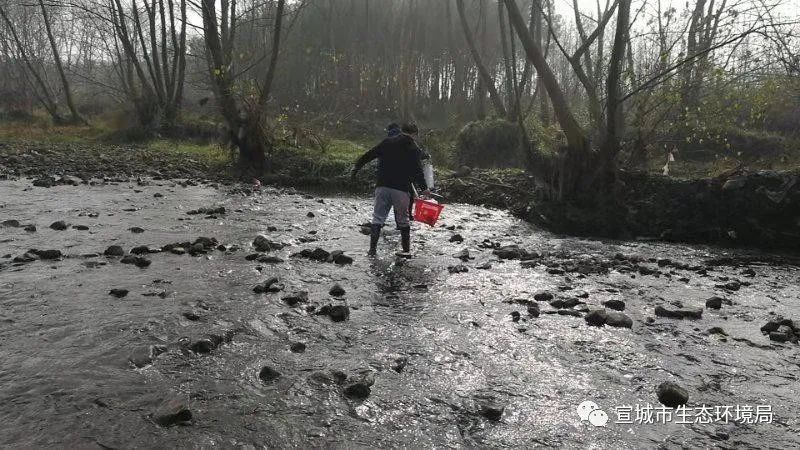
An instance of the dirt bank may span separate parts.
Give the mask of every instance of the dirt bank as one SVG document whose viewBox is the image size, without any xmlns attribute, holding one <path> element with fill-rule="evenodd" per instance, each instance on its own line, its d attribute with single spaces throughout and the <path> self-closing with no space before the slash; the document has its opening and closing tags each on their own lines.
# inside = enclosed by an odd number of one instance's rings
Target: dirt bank
<svg viewBox="0 0 800 450">
<path fill-rule="evenodd" d="M 627 239 L 657 240 L 761 248 L 790 252 L 800 252 L 800 173 L 767 171 L 751 172 L 742 171 L 711 179 L 682 180 L 636 173 L 622 173 L 616 195 L 599 205 L 595 199 L 567 204 L 549 201 L 536 186 L 531 177 L 518 171 L 476 171 L 458 176 L 441 173 L 437 185 L 448 201 L 505 208 L 520 217 L 552 231 L 572 235 Z M 115 146 L 21 143 L 0 144 L 0 177 L 28 176 L 41 180 L 40 184 L 87 182 L 92 179 L 124 179 L 147 175 L 158 179 L 185 178 L 226 182 L 236 181 L 227 168 L 200 155 L 166 153 L 135 146 Z M 351 182 L 341 164 L 326 166 L 285 156 L 276 159 L 271 165 L 275 170 L 261 178 L 265 183 L 306 189 L 367 194 L 373 174 L 366 169 L 355 183 Z"/>
</svg>

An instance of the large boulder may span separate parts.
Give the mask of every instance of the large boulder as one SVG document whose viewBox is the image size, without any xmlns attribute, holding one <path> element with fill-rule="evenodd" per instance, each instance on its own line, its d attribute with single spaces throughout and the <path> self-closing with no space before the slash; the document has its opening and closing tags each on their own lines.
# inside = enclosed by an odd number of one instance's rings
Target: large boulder
<svg viewBox="0 0 800 450">
<path fill-rule="evenodd" d="M 668 308 L 661 306 L 657 306 L 655 309 L 655 316 L 679 319 L 698 319 L 702 318 L 703 308 L 694 308 L 690 307 L 686 308 Z"/>
<path fill-rule="evenodd" d="M 673 382 L 663 382 L 658 386 L 656 391 L 659 402 L 666 406 L 674 408 L 679 406 L 684 405 L 688 402 L 689 395 L 687 390 Z"/>
</svg>

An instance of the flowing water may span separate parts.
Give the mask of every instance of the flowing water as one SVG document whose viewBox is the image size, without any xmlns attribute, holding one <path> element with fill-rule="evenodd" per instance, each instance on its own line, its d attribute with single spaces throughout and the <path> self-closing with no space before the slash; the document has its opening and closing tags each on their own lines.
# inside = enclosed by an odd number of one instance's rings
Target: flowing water
<svg viewBox="0 0 800 450">
<path fill-rule="evenodd" d="M 759 328 L 775 314 L 800 320 L 799 291 L 800 272 L 796 266 L 760 263 L 762 254 L 739 266 L 710 266 L 705 276 L 696 268 L 658 268 L 654 261 L 665 258 L 691 266 L 705 266 L 707 260 L 737 254 L 723 250 L 657 243 L 584 240 L 545 233 L 500 211 L 465 205 L 447 205 L 440 227 L 414 226 L 415 257 L 407 261 L 393 256 L 400 236 L 388 229 L 375 260 L 365 256 L 368 243 L 358 224 L 369 219 L 372 206 L 367 198 L 313 196 L 267 190 L 251 196 L 220 188 L 160 182 L 30 188 L 30 180 L 0 181 L 0 218 L 38 226 L 38 232 L 0 226 L 0 268 L 0 447 L 119 448 L 142 447 L 508 447 L 563 446 L 576 448 L 733 447 L 790 448 L 800 445 L 799 357 L 797 344 L 770 342 Z M 659 406 L 654 389 L 663 381 L 673 381 L 689 390 L 689 407 L 769 406 L 772 416 L 760 423 L 715 420 L 710 423 L 679 423 L 662 418 L 658 423 L 618 423 L 620 410 Z M 543 301 L 539 318 L 529 317 L 524 304 L 538 291 L 550 291 L 558 298 L 579 297 L 593 308 L 610 299 L 624 300 L 634 328 L 589 327 L 581 317 L 560 314 Z M 153 253 L 150 267 L 141 268 L 101 255 L 109 245 L 156 247 L 211 236 L 230 249 L 197 256 Z M 712 295 L 723 295 L 733 302 L 719 310 L 705 310 L 700 321 L 653 317 L 654 306 L 677 302 L 700 307 Z M 617 254 L 640 257 L 655 270 L 649 276 L 618 269 L 560 273 L 550 266 L 614 261 Z M 159 427 L 149 416 L 164 398 L 186 398 L 193 417 L 189 424 Z M 336 370 L 352 376 L 369 369 L 376 380 L 367 399 L 348 398 L 335 380 Z M 498 260 L 483 241 L 517 245 L 547 255 L 537 264 Z M 257 234 L 291 245 L 270 253 L 284 262 L 268 263 L 246 260 Z M 344 250 L 355 262 L 343 265 L 290 257 L 302 249 Z M 604 428 L 580 420 L 575 408 L 585 400 L 593 400 L 611 419 Z M 11 260 L 32 248 L 62 250 L 64 259 L 13 264 Z M 185 344 L 214 333 L 231 338 L 207 354 L 190 351 Z M 338 323 L 311 310 L 329 303 L 350 305 L 350 319 Z M 130 362 L 131 353 L 151 345 L 163 346 L 164 352 L 139 369 Z M 274 275 L 286 286 L 282 293 L 255 294 L 252 287 Z M 186 212 L 204 206 L 224 206 L 228 213 L 212 219 Z M 453 256 L 466 247 L 471 254 L 466 273 L 450 273 L 447 268 L 462 263 Z M 308 290 L 309 300 L 292 307 L 280 300 L 289 291 Z M 265 364 L 281 373 L 275 381 L 263 382 L 257 374 Z M 54 231 L 48 226 L 57 219 L 89 229 Z M 727 292 L 716 286 L 733 279 L 747 282 L 738 291 Z M 504 409 L 498 421 L 482 413 L 488 403 Z M 347 291 L 342 299 L 333 299 L 327 291 L 337 282 Z M 113 288 L 130 290 L 123 299 L 108 294 Z M 304 353 L 289 351 L 296 341 L 307 345 Z M 722 327 L 728 336 L 706 332 L 713 327 Z M 465 242 L 450 242 L 456 232 Z M 756 276 L 741 275 L 749 267 Z"/>
</svg>

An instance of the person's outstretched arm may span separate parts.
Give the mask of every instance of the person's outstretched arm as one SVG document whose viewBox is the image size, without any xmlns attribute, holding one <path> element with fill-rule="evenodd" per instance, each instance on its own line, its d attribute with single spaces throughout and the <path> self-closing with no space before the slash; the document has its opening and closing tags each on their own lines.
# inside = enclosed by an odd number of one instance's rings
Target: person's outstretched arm
<svg viewBox="0 0 800 450">
<path fill-rule="evenodd" d="M 365 153 L 357 159 L 351 172 L 351 177 L 355 177 L 356 173 L 365 165 L 379 156 L 380 152 L 381 144 L 377 145 Z"/>
</svg>

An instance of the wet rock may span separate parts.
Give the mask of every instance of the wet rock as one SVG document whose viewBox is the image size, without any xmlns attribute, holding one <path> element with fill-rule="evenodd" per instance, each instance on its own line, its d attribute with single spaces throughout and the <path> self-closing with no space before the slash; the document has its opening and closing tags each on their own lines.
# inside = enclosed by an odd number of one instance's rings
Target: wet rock
<svg viewBox="0 0 800 450">
<path fill-rule="evenodd" d="M 186 311 L 182 313 L 183 317 L 190 321 L 199 321 L 202 317 L 196 313 L 192 311 Z"/>
<path fill-rule="evenodd" d="M 534 298 L 536 301 L 547 302 L 551 301 L 554 299 L 554 295 L 552 293 L 545 291 L 541 291 L 543 292 L 538 292 L 534 294 Z"/>
<path fill-rule="evenodd" d="M 466 262 L 473 258 L 470 255 L 470 254 L 469 250 L 465 248 L 466 249 L 463 249 L 459 252 L 453 255 L 455 258 L 459 259 L 464 262 Z"/>
<path fill-rule="evenodd" d="M 36 187 L 40 187 L 49 188 L 54 186 L 55 182 L 55 180 L 51 177 L 45 177 L 43 178 L 35 179 L 32 183 L 32 185 Z"/>
<path fill-rule="evenodd" d="M 262 235 L 258 235 L 253 241 L 253 245 L 256 250 L 260 252 L 268 252 L 282 249 L 287 245 L 269 240 L 266 236 Z"/>
<path fill-rule="evenodd" d="M 261 381 L 265 383 L 270 383 L 280 378 L 281 374 L 275 369 L 270 366 L 263 366 L 259 372 L 258 376 Z"/>
<path fill-rule="evenodd" d="M 151 263 L 151 261 L 145 258 L 138 256 L 131 255 L 127 255 L 119 261 L 123 264 L 131 264 L 137 266 L 135 267 L 144 268 L 148 267 Z"/>
<path fill-rule="evenodd" d="M 795 332 L 800 332 L 800 330 L 793 320 L 784 318 L 780 316 L 778 316 L 768 322 L 763 326 L 761 328 L 762 333 L 768 333 L 776 331 L 782 326 L 787 326 Z"/>
<path fill-rule="evenodd" d="M 660 317 L 664 317 L 678 319 L 701 319 L 703 310 L 702 308 L 687 308 L 669 309 L 662 306 L 657 306 L 655 309 L 655 315 Z"/>
<path fill-rule="evenodd" d="M 212 250 L 216 248 L 219 242 L 216 238 L 202 237 L 198 237 L 192 244 L 191 248 L 201 248 L 208 251 Z"/>
<path fill-rule="evenodd" d="M 36 226 L 34 225 L 28 225 L 24 227 L 24 231 L 29 232 L 36 232 L 37 230 Z"/>
<path fill-rule="evenodd" d="M 485 418 L 491 421 L 499 421 L 503 414 L 506 406 L 492 399 L 481 399 L 479 406 L 479 414 Z"/>
<path fill-rule="evenodd" d="M 206 215 L 223 214 L 227 213 L 225 207 L 205 207 L 194 210 L 187 211 L 187 215 Z"/>
<path fill-rule="evenodd" d="M 609 311 L 607 314 L 607 318 L 605 324 L 612 327 L 627 328 L 632 328 L 633 323 L 631 318 L 624 313 L 620 312 Z"/>
<path fill-rule="evenodd" d="M 6 220 L 1 223 L 0 223 L 3 227 L 16 228 L 20 227 L 20 223 L 18 220 L 10 219 L 11 220 Z"/>
<path fill-rule="evenodd" d="M 360 400 L 366 399 L 371 393 L 371 388 L 374 384 L 375 380 L 374 374 L 370 371 L 364 371 L 356 375 L 347 379 L 343 391 L 347 397 Z"/>
<path fill-rule="evenodd" d="M 282 297 L 282 301 L 290 306 L 294 306 L 300 303 L 304 303 L 308 301 L 308 291 L 299 291 Z"/>
<path fill-rule="evenodd" d="M 773 341 L 780 342 L 791 342 L 798 343 L 798 338 L 795 334 L 793 329 L 786 325 L 781 325 L 777 330 L 769 333 L 769 339 Z"/>
<path fill-rule="evenodd" d="M 122 289 L 114 288 L 109 291 L 109 294 L 117 298 L 123 298 L 127 296 L 129 292 L 130 291 L 126 289 Z"/>
<path fill-rule="evenodd" d="M 398 373 L 401 373 L 407 365 L 408 361 L 407 357 L 403 356 L 398 356 L 400 357 L 395 358 L 391 365 L 391 369 Z"/>
<path fill-rule="evenodd" d="M 107 248 L 104 252 L 105 257 L 106 256 L 115 257 L 120 257 L 124 256 L 125 253 L 122 247 L 117 245 L 112 245 Z"/>
<path fill-rule="evenodd" d="M 460 265 L 450 266 L 448 267 L 448 271 L 450 274 L 454 274 L 465 273 L 469 271 L 468 267 L 462 264 L 458 264 Z"/>
<path fill-rule="evenodd" d="M 278 257 L 270 255 L 259 255 L 256 259 L 258 262 L 268 264 L 277 264 L 282 263 L 285 261 L 284 260 Z"/>
<path fill-rule="evenodd" d="M 626 305 L 624 301 L 616 299 L 612 299 L 602 302 L 602 303 L 606 308 L 618 311 L 624 311 L 626 307 Z"/>
<path fill-rule="evenodd" d="M 350 314 L 350 308 L 346 305 L 333 305 L 329 304 L 320 308 L 315 314 L 318 315 L 328 315 L 333 322 L 342 322 L 348 319 Z"/>
<path fill-rule="evenodd" d="M 728 335 L 723 328 L 719 327 L 712 327 L 707 330 L 707 334 L 712 335 L 719 335 L 726 336 Z"/>
<path fill-rule="evenodd" d="M 730 281 L 724 284 L 716 285 L 716 287 L 727 290 L 728 291 L 737 291 L 741 288 L 742 284 L 738 281 L 733 280 L 735 281 Z"/>
<path fill-rule="evenodd" d="M 147 246 L 138 246 L 136 247 L 135 247 L 130 250 L 130 254 L 136 255 L 140 255 L 144 254 L 155 253 Z"/>
<path fill-rule="evenodd" d="M 329 291 L 329 294 L 335 297 L 339 297 L 344 296 L 346 292 L 344 288 L 340 285 L 337 283 L 333 285 Z"/>
<path fill-rule="evenodd" d="M 39 259 L 38 255 L 35 254 L 30 252 L 27 252 L 22 255 L 17 256 L 13 258 L 12 262 L 17 263 L 27 263 L 35 261 Z"/>
<path fill-rule="evenodd" d="M 55 221 L 57 222 L 53 222 L 50 226 L 50 228 L 54 230 L 61 231 L 65 230 L 68 228 L 67 224 L 63 221 Z"/>
<path fill-rule="evenodd" d="M 183 423 L 188 422 L 192 420 L 192 414 L 188 407 L 187 402 L 181 398 L 172 398 L 166 400 L 157 407 L 153 412 L 151 416 L 154 422 L 162 426 L 166 427 Z"/>
<path fill-rule="evenodd" d="M 254 287 L 253 291 L 256 293 L 271 293 L 280 292 L 285 287 L 279 283 L 279 279 L 276 277 L 271 277 L 265 281 L 265 282 Z M 307 292 L 306 294 L 306 300 L 307 298 Z"/>
<path fill-rule="evenodd" d="M 660 274 L 659 270 L 643 265 L 639 265 L 638 270 L 639 274 L 644 275 L 653 275 Z"/>
<path fill-rule="evenodd" d="M 498 257 L 498 258 L 507 260 L 520 259 L 533 259 L 533 257 L 538 256 L 532 253 L 530 253 L 526 250 L 521 248 L 517 245 L 510 245 L 497 248 L 492 253 Z"/>
<path fill-rule="evenodd" d="M 294 353 L 304 353 L 306 349 L 306 344 L 305 344 L 301 342 L 295 342 L 290 345 L 290 351 Z"/>
<path fill-rule="evenodd" d="M 198 243 L 194 244 L 192 244 L 192 245 L 189 249 L 189 253 L 191 256 L 195 256 L 200 255 L 207 253 L 206 249 L 202 244 Z"/>
<path fill-rule="evenodd" d="M 311 260 L 323 262 L 328 261 L 331 255 L 331 253 L 321 248 L 312 249 L 305 249 L 298 253 L 291 255 L 294 257 L 306 258 Z"/>
<path fill-rule="evenodd" d="M 454 243 L 462 243 L 464 240 L 463 236 L 462 236 L 459 234 L 454 234 L 449 240 L 449 242 Z"/>
<path fill-rule="evenodd" d="M 144 232 L 145 231 L 143 228 L 139 227 L 132 227 L 128 229 L 130 230 L 129 231 L 135 234 L 139 234 Z"/>
<path fill-rule="evenodd" d="M 777 316 L 761 327 L 761 331 L 768 336 L 770 340 L 778 342 L 790 342 L 797 343 L 800 338 L 800 326 L 792 320 Z"/>
<path fill-rule="evenodd" d="M 336 250 L 331 253 L 327 260 L 334 263 L 338 265 L 348 265 L 353 263 L 353 258 L 344 254 L 344 252 L 340 250 Z"/>
<path fill-rule="evenodd" d="M 729 300 L 719 296 L 715 296 L 706 300 L 705 304 L 707 308 L 716 309 L 721 309 L 723 304 L 730 305 L 733 303 Z"/>
<path fill-rule="evenodd" d="M 666 406 L 674 408 L 687 404 L 689 397 L 688 391 L 675 383 L 671 382 L 662 382 L 657 388 L 657 395 L 659 402 Z"/>
<path fill-rule="evenodd" d="M 33 249 L 29 252 L 36 254 L 40 259 L 45 260 L 57 260 L 61 259 L 63 255 L 60 250 L 51 249 L 49 250 L 35 250 Z"/>
<path fill-rule="evenodd" d="M 194 341 L 189 345 L 189 349 L 194 352 L 200 354 L 207 354 L 211 352 L 218 347 L 219 343 L 214 341 L 210 338 L 201 338 Z"/>
<path fill-rule="evenodd" d="M 605 325 L 608 318 L 608 313 L 604 310 L 594 310 L 587 313 L 584 319 L 588 325 L 600 327 Z"/>
<path fill-rule="evenodd" d="M 151 364 L 157 356 L 166 351 L 166 347 L 162 346 L 154 346 L 150 345 L 148 346 L 140 346 L 135 348 L 129 355 L 128 360 L 135 368 L 141 368 Z"/>
<path fill-rule="evenodd" d="M 572 308 L 582 303 L 579 299 L 575 298 L 570 298 L 568 299 L 558 299 L 550 301 L 549 304 L 553 307 L 559 309 L 563 309 Z"/>
</svg>

